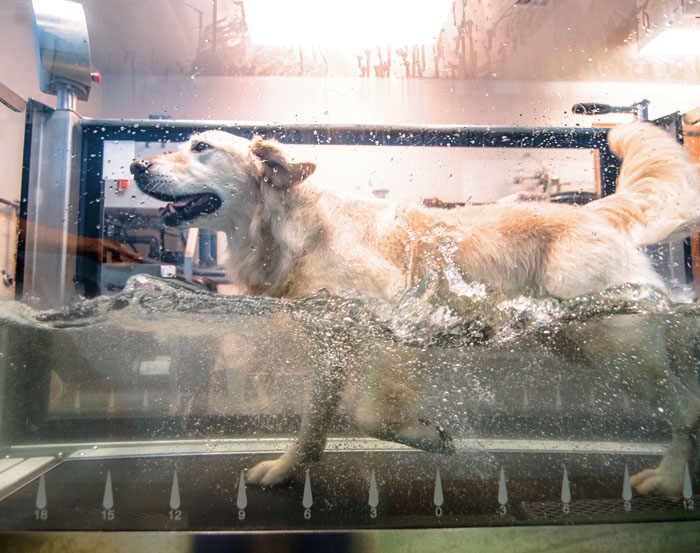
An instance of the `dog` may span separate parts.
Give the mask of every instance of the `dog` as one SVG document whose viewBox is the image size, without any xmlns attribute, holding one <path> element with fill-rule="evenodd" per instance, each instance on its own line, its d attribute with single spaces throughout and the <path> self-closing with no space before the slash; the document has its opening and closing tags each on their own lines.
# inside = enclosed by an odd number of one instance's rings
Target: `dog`
<svg viewBox="0 0 700 553">
<path fill-rule="evenodd" d="M 197 226 L 226 232 L 230 253 L 227 267 L 230 279 L 245 286 L 249 294 L 299 299 L 324 289 L 333 295 L 350 293 L 390 301 L 429 279 L 436 294 L 447 294 L 453 284 L 446 267 L 457 267 L 463 282 L 481 282 L 491 291 L 511 296 L 528 295 L 571 298 L 627 283 L 665 287 L 640 247 L 678 236 L 686 236 L 700 219 L 700 186 L 697 173 L 681 146 L 666 132 L 650 124 L 634 123 L 616 127 L 607 135 L 612 152 L 623 159 L 616 193 L 582 206 L 536 202 L 470 206 L 449 210 L 394 204 L 386 200 L 349 198 L 312 182 L 316 164 L 291 160 L 279 143 L 256 137 L 250 140 L 222 131 L 208 131 L 193 135 L 178 151 L 132 162 L 131 169 L 138 187 L 145 193 L 168 204 L 160 211 L 165 225 L 180 227 Z M 321 454 L 338 399 L 342 367 L 315 377 L 310 402 L 304 412 L 297 441 L 280 458 L 258 464 L 248 471 L 247 482 L 264 486 L 279 484 Z M 673 442 L 659 466 L 634 475 L 631 483 L 639 493 L 680 494 L 685 463 L 694 468 L 698 453 L 700 398 L 695 385 L 678 385 L 684 389 L 678 410 L 672 417 Z M 642 335 L 625 346 L 620 358 L 632 359 L 658 382 L 666 381 L 668 360 L 662 346 Z M 611 348 L 629 341 L 629 327 L 605 331 Z M 383 436 L 398 437 L 398 432 L 387 432 Z"/>
</svg>

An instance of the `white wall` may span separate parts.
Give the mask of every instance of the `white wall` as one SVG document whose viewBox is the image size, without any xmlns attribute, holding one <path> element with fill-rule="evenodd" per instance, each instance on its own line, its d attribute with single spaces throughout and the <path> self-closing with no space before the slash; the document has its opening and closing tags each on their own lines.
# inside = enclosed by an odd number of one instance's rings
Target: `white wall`
<svg viewBox="0 0 700 553">
<path fill-rule="evenodd" d="M 594 101 L 626 105 L 643 98 L 651 99 L 650 116 L 657 117 L 677 110 L 686 111 L 700 105 L 700 83 L 670 84 L 666 83 L 502 81 L 495 80 L 401 79 L 382 80 L 341 77 L 179 77 L 106 75 L 103 80 L 103 116 L 107 118 L 141 118 L 153 114 L 169 114 L 175 119 L 200 119 L 252 121 L 377 124 L 413 124 L 428 123 L 493 125 L 558 126 L 589 125 L 595 118 L 570 115 L 570 107 L 575 102 Z"/>
</svg>

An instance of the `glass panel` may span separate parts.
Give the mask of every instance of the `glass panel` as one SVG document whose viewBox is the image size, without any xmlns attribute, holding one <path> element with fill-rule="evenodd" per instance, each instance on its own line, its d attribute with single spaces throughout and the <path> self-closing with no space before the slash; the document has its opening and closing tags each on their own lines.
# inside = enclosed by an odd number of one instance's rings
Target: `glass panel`
<svg viewBox="0 0 700 553">
<path fill-rule="evenodd" d="M 698 309 L 700 189 L 698 182 L 698 53 L 686 33 L 699 33 L 695 3 L 591 0 L 584 6 L 546 0 L 483 2 L 357 2 L 333 8 L 317 1 L 227 0 L 83 2 L 10 0 L 0 11 L 0 46 L 18 56 L 0 70 L 0 132 L 8 136 L 0 195 L 0 265 L 4 266 L 0 329 L 0 531 L 79 530 L 277 531 L 539 526 L 654 521 L 698 521 Z M 678 42 L 656 42 L 667 31 L 682 32 L 683 55 L 672 52 Z"/>
</svg>

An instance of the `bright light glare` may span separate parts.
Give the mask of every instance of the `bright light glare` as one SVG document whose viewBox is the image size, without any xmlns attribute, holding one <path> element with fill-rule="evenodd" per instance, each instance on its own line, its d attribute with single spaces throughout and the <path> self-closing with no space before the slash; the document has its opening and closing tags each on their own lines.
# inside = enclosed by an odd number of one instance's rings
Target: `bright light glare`
<svg viewBox="0 0 700 553">
<path fill-rule="evenodd" d="M 680 27 L 676 28 L 672 27 L 664 30 L 641 49 L 639 53 L 646 56 L 663 57 L 695 56 L 700 55 L 700 27 L 696 26 L 694 27 Z"/>
<path fill-rule="evenodd" d="M 246 19 L 253 44 L 296 46 L 301 45 L 318 45 L 368 48 L 377 45 L 391 45 L 397 47 L 429 43 L 437 39 L 442 26 L 450 12 L 452 0 L 355 0 L 351 1 L 317 0 L 244 0 L 244 6 Z"/>
</svg>

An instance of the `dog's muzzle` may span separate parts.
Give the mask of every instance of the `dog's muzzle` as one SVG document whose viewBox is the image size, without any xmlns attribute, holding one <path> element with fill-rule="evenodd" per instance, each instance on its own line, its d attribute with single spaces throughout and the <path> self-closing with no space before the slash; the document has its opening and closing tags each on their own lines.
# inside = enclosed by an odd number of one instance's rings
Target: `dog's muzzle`
<svg viewBox="0 0 700 553">
<path fill-rule="evenodd" d="M 134 161 L 130 164 L 130 172 L 137 178 L 142 175 L 145 174 L 152 164 L 149 160 L 145 159 L 142 159 Z"/>
<path fill-rule="evenodd" d="M 153 195 L 149 189 L 148 174 L 148 169 L 153 165 L 152 162 L 146 159 L 142 159 L 131 162 L 130 166 L 130 171 L 138 188 L 146 194 Z"/>
<path fill-rule="evenodd" d="M 195 219 L 200 216 L 215 213 L 221 206 L 222 202 L 220 197 L 211 193 L 205 193 L 182 195 L 176 195 L 164 189 L 162 185 L 155 186 L 149 179 L 153 177 L 147 172 L 153 164 L 147 159 L 141 159 L 131 163 L 130 170 L 139 189 L 146 194 L 158 200 L 168 203 L 158 211 L 166 226 L 176 227 L 182 223 Z"/>
</svg>

